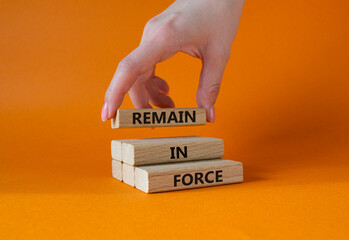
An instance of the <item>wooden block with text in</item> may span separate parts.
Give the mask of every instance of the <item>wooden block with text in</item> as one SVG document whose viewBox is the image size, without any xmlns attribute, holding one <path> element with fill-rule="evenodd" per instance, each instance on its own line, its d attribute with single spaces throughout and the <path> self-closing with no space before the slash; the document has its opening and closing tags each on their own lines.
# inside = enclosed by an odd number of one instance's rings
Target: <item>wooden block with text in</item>
<svg viewBox="0 0 349 240">
<path fill-rule="evenodd" d="M 128 143 L 132 144 L 134 142 L 138 143 L 139 142 L 152 142 L 157 141 L 155 137 L 155 139 L 151 138 L 146 138 L 148 139 L 131 139 L 113 140 L 111 142 L 111 152 L 112 158 L 121 162 L 123 161 L 122 147 L 122 143 Z"/>
<path fill-rule="evenodd" d="M 186 126 L 202 125 L 206 124 L 206 110 L 203 108 L 159 108 L 155 109 L 118 109 L 116 117 L 111 120 L 111 124 L 112 128 L 133 128 L 156 127 L 163 127 Z"/>
<path fill-rule="evenodd" d="M 136 166 L 163 163 L 180 162 L 196 160 L 201 160 L 222 158 L 224 155 L 224 141 L 218 138 L 191 136 L 187 136 L 185 137 L 153 138 L 151 139 L 137 139 L 126 141 L 122 141 L 122 161 L 130 165 L 134 165 Z"/>
<path fill-rule="evenodd" d="M 217 159 L 215 160 L 210 160 L 186 162 L 166 164 L 161 164 L 135 167 L 134 178 L 135 176 L 135 187 L 140 190 L 149 193 L 161 192 L 203 187 L 227 184 L 242 182 L 243 180 L 243 168 L 242 163 L 236 161 Z"/>
<path fill-rule="evenodd" d="M 120 181 L 123 181 L 122 167 L 122 163 L 120 161 L 112 160 L 112 176 Z"/>
</svg>

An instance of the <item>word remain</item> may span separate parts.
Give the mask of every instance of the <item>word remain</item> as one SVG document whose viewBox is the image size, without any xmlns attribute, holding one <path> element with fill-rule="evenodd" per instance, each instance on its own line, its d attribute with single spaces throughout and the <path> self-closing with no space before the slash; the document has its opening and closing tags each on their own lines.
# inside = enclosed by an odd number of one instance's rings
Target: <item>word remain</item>
<svg viewBox="0 0 349 240">
<path fill-rule="evenodd" d="M 142 113 L 138 112 L 134 112 L 132 116 L 133 121 L 133 124 L 150 124 L 161 123 L 165 124 L 176 123 L 195 123 L 196 121 L 196 110 L 191 110 L 193 111 L 172 111 L 168 114 L 167 112 L 144 112 Z"/>
<path fill-rule="evenodd" d="M 183 175 L 183 176 L 179 174 L 178 175 L 174 175 L 174 187 L 177 187 L 178 183 L 181 183 L 186 186 L 190 185 L 194 183 L 196 185 L 200 183 L 200 184 L 211 183 L 219 182 L 223 182 L 222 175 L 223 170 L 218 170 L 214 171 L 209 171 L 205 173 L 205 174 L 201 172 L 197 172 L 193 174 L 188 173 Z"/>
</svg>

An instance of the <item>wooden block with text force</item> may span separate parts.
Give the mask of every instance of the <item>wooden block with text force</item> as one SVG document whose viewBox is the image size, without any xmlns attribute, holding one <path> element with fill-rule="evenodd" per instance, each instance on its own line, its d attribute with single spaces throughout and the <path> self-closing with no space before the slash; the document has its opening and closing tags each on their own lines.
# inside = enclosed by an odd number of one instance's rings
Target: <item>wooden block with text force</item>
<svg viewBox="0 0 349 240">
<path fill-rule="evenodd" d="M 188 136 L 186 137 L 154 138 L 150 139 L 136 139 L 122 142 L 122 161 L 128 164 L 137 166 L 142 165 L 177 162 L 181 162 L 195 160 L 201 160 L 222 158 L 224 155 L 224 142 L 222 139 L 206 137 L 192 136 Z"/>
<path fill-rule="evenodd" d="M 243 168 L 242 163 L 236 161 L 217 159 L 215 160 L 197 161 L 166 164 L 162 164 L 145 166 L 135 167 L 135 187 L 147 193 L 151 193 L 177 190 L 203 187 L 243 182 Z"/>
<path fill-rule="evenodd" d="M 112 160 L 112 176 L 120 181 L 123 181 L 122 164 L 120 161 Z"/>
<path fill-rule="evenodd" d="M 160 108 L 156 109 L 118 109 L 116 117 L 111 120 L 111 124 L 112 128 L 127 128 L 162 127 L 187 126 L 200 125 L 204 125 L 206 122 L 206 110 L 203 108 Z"/>
</svg>

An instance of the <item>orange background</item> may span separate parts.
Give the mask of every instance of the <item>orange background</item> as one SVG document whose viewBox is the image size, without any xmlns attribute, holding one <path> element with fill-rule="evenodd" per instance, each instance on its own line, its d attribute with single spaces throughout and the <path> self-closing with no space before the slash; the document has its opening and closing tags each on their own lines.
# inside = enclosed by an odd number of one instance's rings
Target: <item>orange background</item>
<svg viewBox="0 0 349 240">
<path fill-rule="evenodd" d="M 111 1 L 0 1 L 0 141 L 1 151 L 0 174 L 0 239 L 70 239 L 175 238 L 179 237 L 229 239 L 344 239 L 349 237 L 349 129 L 348 2 L 344 0 L 328 1 L 321 0 L 301 1 L 246 1 L 239 28 L 216 107 L 216 123 L 200 127 L 111 130 L 109 122 L 103 124 L 99 119 L 105 92 L 119 61 L 138 45 L 145 23 L 172 3 L 166 0 L 134 1 Z M 115 139 L 198 135 L 224 138 L 227 158 L 242 161 L 245 167 L 245 182 L 240 184 L 148 195 L 115 180 L 111 176 L 110 140 Z M 178 107 L 196 107 L 195 94 L 201 65 L 199 60 L 179 54 L 157 67 L 157 74 L 170 82 L 170 93 Z M 131 108 L 132 104 L 127 96 L 122 108 Z"/>
</svg>

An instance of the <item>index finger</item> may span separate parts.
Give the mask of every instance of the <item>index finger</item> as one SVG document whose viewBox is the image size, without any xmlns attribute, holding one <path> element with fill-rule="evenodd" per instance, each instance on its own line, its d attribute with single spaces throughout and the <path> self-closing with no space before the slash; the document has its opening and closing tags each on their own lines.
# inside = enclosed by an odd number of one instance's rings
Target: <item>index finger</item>
<svg viewBox="0 0 349 240">
<path fill-rule="evenodd" d="M 120 62 L 115 73 L 111 82 L 105 95 L 105 107 L 104 107 L 107 111 L 107 119 L 111 119 L 116 115 L 116 111 L 120 106 L 126 93 L 128 92 L 135 82 L 140 76 L 148 71 L 153 69 L 156 64 L 161 58 L 161 54 L 163 48 L 159 42 L 150 41 L 152 42 L 144 42 L 133 51 Z M 102 117 L 103 119 L 103 112 Z"/>
</svg>

